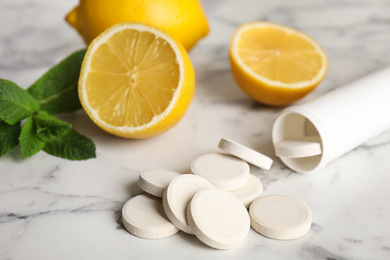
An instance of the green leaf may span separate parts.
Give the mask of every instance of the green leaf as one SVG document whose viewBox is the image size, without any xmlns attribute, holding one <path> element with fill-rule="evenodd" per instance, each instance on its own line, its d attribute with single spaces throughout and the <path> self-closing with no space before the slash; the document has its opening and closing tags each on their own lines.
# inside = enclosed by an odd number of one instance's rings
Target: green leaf
<svg viewBox="0 0 390 260">
<path fill-rule="evenodd" d="M 8 80 L 0 79 L 0 119 L 4 120 L 7 124 L 13 125 L 16 123 L 32 114 L 35 111 L 39 109 L 39 105 L 37 101 L 29 94 L 23 89 L 13 82 Z"/>
<path fill-rule="evenodd" d="M 71 160 L 84 160 L 92 158 L 96 158 L 96 151 L 95 153 L 96 148 L 94 143 L 88 138 L 80 134 L 75 130 L 71 129 L 67 134 L 59 138 L 53 140 L 49 140 L 44 147 L 43 150 L 48 153 L 55 156 L 60 157 Z"/>
<path fill-rule="evenodd" d="M 80 109 L 81 105 L 78 96 L 78 83 L 81 66 L 86 50 L 84 49 L 79 51 L 75 52 L 53 67 L 48 71 L 32 85 L 30 87 L 27 91 L 38 100 L 41 108 L 51 114 L 55 114 L 72 112 Z"/>
<path fill-rule="evenodd" d="M 27 158 L 35 154 L 44 148 L 45 142 L 38 138 L 37 135 L 37 131 L 36 127 L 34 123 L 34 116 L 29 116 L 22 128 L 19 138 L 20 147 L 20 151 L 22 156 L 22 158 Z"/>
<path fill-rule="evenodd" d="M 20 134 L 21 129 L 20 124 L 9 125 L 3 121 L 0 121 L 0 157 L 6 154 L 19 144 L 18 138 Z"/>
<path fill-rule="evenodd" d="M 62 136 L 69 132 L 72 127 L 72 125 L 66 122 L 64 122 L 49 114 L 45 111 L 39 111 L 38 113 L 33 115 L 34 122 L 36 129 L 36 135 L 38 139 L 45 142 L 51 139 L 54 139 Z"/>
</svg>

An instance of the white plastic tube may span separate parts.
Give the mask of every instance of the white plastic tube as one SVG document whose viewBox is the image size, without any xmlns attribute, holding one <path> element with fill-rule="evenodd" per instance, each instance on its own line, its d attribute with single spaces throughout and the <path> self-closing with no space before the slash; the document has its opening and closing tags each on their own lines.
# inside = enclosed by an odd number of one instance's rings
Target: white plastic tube
<svg viewBox="0 0 390 260">
<path fill-rule="evenodd" d="M 303 105 L 290 107 L 282 111 L 274 123 L 272 134 L 273 144 L 286 139 L 291 139 L 303 136 L 307 134 L 305 129 L 308 123 L 315 129 L 310 132 L 316 132 L 320 136 L 322 148 L 322 154 L 314 156 L 302 158 L 281 158 L 284 164 L 293 170 L 299 172 L 316 172 L 321 170 L 331 161 L 351 150 L 373 137 L 390 128 L 390 67 L 388 67 L 328 93 Z"/>
</svg>

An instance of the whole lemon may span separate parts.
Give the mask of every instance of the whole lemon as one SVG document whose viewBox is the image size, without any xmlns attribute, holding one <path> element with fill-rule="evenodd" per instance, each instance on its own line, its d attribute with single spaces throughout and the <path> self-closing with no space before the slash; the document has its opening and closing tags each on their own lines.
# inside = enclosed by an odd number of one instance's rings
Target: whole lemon
<svg viewBox="0 0 390 260">
<path fill-rule="evenodd" d="M 140 22 L 154 26 L 164 30 L 180 41 L 184 48 L 188 51 L 202 38 L 208 34 L 209 30 L 208 22 L 199 0 L 80 0 L 79 5 L 72 10 L 66 17 L 67 22 L 76 29 L 83 38 L 87 46 L 96 37 L 101 33 L 110 27 L 116 24 L 126 22 Z"/>
</svg>

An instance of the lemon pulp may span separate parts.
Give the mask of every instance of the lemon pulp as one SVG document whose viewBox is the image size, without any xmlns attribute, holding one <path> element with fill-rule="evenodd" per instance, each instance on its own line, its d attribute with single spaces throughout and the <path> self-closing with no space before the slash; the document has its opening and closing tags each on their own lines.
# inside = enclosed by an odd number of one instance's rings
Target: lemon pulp
<svg viewBox="0 0 390 260">
<path fill-rule="evenodd" d="M 96 112 L 102 120 L 114 126 L 123 126 L 136 127 L 148 123 L 156 116 L 162 113 L 168 106 L 179 83 L 180 77 L 179 66 L 176 59 L 176 56 L 170 45 L 163 40 L 148 32 L 140 32 L 129 28 L 126 32 L 122 31 L 117 33 L 111 37 L 110 41 L 99 46 L 94 55 L 91 61 L 90 72 L 86 79 L 87 92 L 89 93 L 89 104 Z M 142 117 L 140 114 L 142 110 Z"/>
<path fill-rule="evenodd" d="M 244 63 L 249 67 L 257 74 L 272 81 L 277 81 L 289 84 L 304 81 L 309 81 L 315 78 L 323 65 L 323 59 L 314 46 L 305 39 L 298 35 L 287 31 L 276 28 L 268 27 L 260 27 L 242 32 L 241 37 L 238 43 L 238 54 Z"/>
</svg>

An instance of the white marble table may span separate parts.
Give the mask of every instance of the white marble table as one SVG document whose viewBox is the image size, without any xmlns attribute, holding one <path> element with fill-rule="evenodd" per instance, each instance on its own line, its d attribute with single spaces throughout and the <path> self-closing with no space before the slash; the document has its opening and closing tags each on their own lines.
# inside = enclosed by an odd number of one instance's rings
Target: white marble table
<svg viewBox="0 0 390 260">
<path fill-rule="evenodd" d="M 53 157 L 41 152 L 31 158 L 22 160 L 17 148 L 0 159 L 0 259 L 207 259 L 297 259 L 390 259 L 390 131 L 383 133 L 328 165 L 324 170 L 315 174 L 297 174 L 288 169 L 274 155 L 270 137 L 273 122 L 282 108 L 273 108 L 256 104 L 239 89 L 233 79 L 228 60 L 228 44 L 234 29 L 242 23 L 254 20 L 266 20 L 292 26 L 309 34 L 319 42 L 329 55 L 330 63 L 328 75 L 320 86 L 301 103 L 390 64 L 390 2 L 386 0 L 295 0 L 260 1 L 256 0 L 233 1 L 203 0 L 212 31 L 190 54 L 197 76 L 195 97 L 187 113 L 180 123 L 169 131 L 155 138 L 144 140 L 126 140 L 108 135 L 95 126 L 83 112 L 64 117 L 83 134 L 93 139 L 97 146 L 97 159 L 74 162 Z M 166 239 L 149 241 L 135 237 L 126 232 L 120 222 L 120 211 L 124 201 L 141 192 L 136 183 L 139 172 L 149 168 L 162 168 L 188 173 L 190 163 L 197 155 L 218 151 L 217 145 L 220 137 L 227 137 L 271 156 L 275 161 L 271 171 L 263 171 L 253 167 L 251 172 L 262 180 L 265 188 L 264 194 L 280 193 L 293 196 L 306 202 L 313 210 L 313 225 L 307 236 L 291 241 L 280 241 L 268 239 L 251 230 L 245 241 L 236 248 L 222 251 L 209 248 L 192 236 L 181 233 Z M 77 0 L 18 0 L 1 0 L 0 5 L 0 77 L 12 80 L 26 88 L 51 66 L 72 52 L 84 46 L 79 36 L 64 21 L 65 14 L 76 4 Z"/>
</svg>

